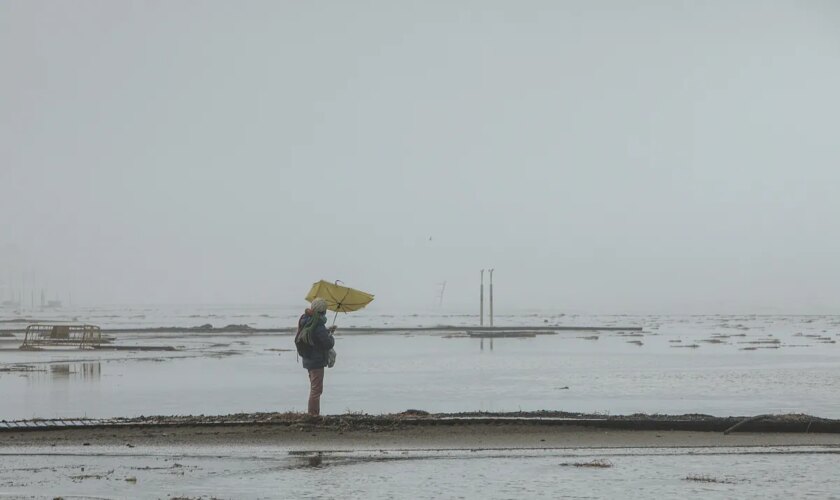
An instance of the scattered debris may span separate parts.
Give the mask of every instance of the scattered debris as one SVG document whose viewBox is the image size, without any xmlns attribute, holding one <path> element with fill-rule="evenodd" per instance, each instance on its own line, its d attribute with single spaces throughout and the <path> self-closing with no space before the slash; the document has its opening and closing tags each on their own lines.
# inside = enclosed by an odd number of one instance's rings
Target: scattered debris
<svg viewBox="0 0 840 500">
<path fill-rule="evenodd" d="M 604 459 L 595 459 L 588 462 L 568 462 L 559 464 L 560 466 L 564 466 L 566 467 L 571 466 L 575 467 L 598 468 L 609 468 L 613 467 L 613 463 L 608 460 Z"/>
<path fill-rule="evenodd" d="M 717 478 L 707 475 L 689 475 L 682 479 L 688 481 L 702 482 L 707 483 L 730 484 L 734 484 L 737 482 L 728 478 Z"/>
<path fill-rule="evenodd" d="M 0 373 L 7 372 L 7 373 L 16 372 L 43 372 L 47 371 L 45 367 L 38 368 L 32 365 L 20 364 L 15 364 L 7 366 L 0 366 Z"/>
<path fill-rule="evenodd" d="M 774 339 L 762 339 L 750 341 L 748 341 L 738 342 L 741 344 L 779 344 L 782 342 L 778 339 L 772 338 Z"/>
<path fill-rule="evenodd" d="M 113 469 L 102 474 L 85 474 L 68 477 L 75 482 L 77 482 L 88 479 L 105 479 L 115 471 Z M 84 472 L 84 467 L 80 469 Z"/>
</svg>

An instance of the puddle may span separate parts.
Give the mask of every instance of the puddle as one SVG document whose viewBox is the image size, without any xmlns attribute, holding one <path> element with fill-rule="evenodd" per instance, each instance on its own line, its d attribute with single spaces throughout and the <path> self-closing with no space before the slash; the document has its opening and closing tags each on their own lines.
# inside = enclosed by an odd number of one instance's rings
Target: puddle
<svg viewBox="0 0 840 500">
<path fill-rule="evenodd" d="M 582 498 L 625 498 L 628 491 L 643 498 L 672 498 L 701 495 L 705 498 L 829 497 L 840 490 L 840 479 L 835 473 L 838 449 L 815 447 L 731 448 L 718 449 L 688 448 L 510 450 L 462 450 L 440 451 L 402 450 L 288 453 L 281 449 L 227 448 L 199 448 L 186 455 L 164 449 L 136 455 L 101 450 L 90 454 L 45 453 L 38 449 L 4 457 L 0 470 L 0 492 L 15 496 L 84 496 L 158 498 L 173 496 L 237 498 L 274 497 L 280 492 L 287 498 L 512 498 L 522 496 L 537 498 L 577 497 Z"/>
</svg>

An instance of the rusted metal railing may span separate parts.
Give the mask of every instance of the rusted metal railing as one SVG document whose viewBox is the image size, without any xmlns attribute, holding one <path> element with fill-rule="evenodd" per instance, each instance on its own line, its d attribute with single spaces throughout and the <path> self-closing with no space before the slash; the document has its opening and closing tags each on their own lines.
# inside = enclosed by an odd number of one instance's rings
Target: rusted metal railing
<svg viewBox="0 0 840 500">
<path fill-rule="evenodd" d="M 99 327 L 92 325 L 72 325 L 32 324 L 26 328 L 24 340 L 21 349 L 36 349 L 47 346 L 53 346 L 76 347 L 80 349 L 99 347 L 102 342 L 102 335 Z"/>
</svg>

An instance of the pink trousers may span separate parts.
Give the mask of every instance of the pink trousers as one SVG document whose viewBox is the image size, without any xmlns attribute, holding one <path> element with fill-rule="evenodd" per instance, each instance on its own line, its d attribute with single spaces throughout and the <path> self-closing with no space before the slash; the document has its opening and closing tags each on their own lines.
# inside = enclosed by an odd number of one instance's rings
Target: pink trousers
<svg viewBox="0 0 840 500">
<path fill-rule="evenodd" d="M 309 370 L 310 388 L 310 393 L 308 403 L 308 413 L 311 415 L 320 415 L 320 398 L 323 391 L 324 368 Z"/>
</svg>

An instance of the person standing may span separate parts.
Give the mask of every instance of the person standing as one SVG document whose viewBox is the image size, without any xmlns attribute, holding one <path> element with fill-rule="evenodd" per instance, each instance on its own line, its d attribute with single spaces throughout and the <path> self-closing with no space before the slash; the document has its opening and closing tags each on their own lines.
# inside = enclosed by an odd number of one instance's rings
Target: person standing
<svg viewBox="0 0 840 500">
<path fill-rule="evenodd" d="M 323 391 L 324 372 L 330 361 L 330 350 L 334 348 L 335 341 L 333 336 L 336 326 L 326 328 L 326 319 L 327 304 L 324 299 L 316 298 L 300 318 L 298 324 L 298 330 L 295 340 L 298 351 L 301 356 L 303 367 L 308 370 L 310 385 L 310 391 L 308 403 L 308 413 L 315 416 L 320 415 L 320 398 Z"/>
</svg>

